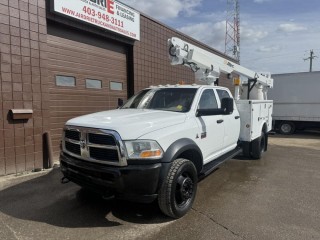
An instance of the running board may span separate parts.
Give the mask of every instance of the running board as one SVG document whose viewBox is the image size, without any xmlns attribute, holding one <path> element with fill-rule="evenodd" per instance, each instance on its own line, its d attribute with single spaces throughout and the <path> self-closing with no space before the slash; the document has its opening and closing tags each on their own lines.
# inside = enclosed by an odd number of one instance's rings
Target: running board
<svg viewBox="0 0 320 240">
<path fill-rule="evenodd" d="M 199 176 L 199 180 L 201 180 L 210 174 L 215 170 L 217 169 L 219 165 L 230 159 L 231 159 L 242 152 L 242 148 L 241 147 L 237 147 L 237 148 L 229 152 L 210 162 L 205 165 L 204 166 Z"/>
</svg>

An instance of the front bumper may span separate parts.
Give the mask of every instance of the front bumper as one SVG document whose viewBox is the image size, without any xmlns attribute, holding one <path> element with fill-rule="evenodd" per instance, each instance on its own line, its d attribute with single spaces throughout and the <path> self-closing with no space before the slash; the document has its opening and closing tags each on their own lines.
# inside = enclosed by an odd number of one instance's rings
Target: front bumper
<svg viewBox="0 0 320 240">
<path fill-rule="evenodd" d="M 134 165 L 123 167 L 106 166 L 102 164 L 92 163 L 77 159 L 61 152 L 60 156 L 61 170 L 64 176 L 71 181 L 79 185 L 90 189 L 103 195 L 113 195 L 117 198 L 140 202 L 151 202 L 157 198 L 157 194 L 161 177 L 160 178 L 161 173 L 167 164 L 161 163 L 138 165 Z"/>
</svg>

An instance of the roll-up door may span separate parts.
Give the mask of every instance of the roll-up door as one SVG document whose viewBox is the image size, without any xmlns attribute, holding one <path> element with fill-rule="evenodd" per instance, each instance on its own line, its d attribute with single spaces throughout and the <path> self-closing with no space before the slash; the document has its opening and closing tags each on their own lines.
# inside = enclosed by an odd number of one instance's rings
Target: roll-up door
<svg viewBox="0 0 320 240">
<path fill-rule="evenodd" d="M 116 108 L 118 98 L 127 99 L 127 73 L 126 69 L 127 63 L 126 54 L 110 50 L 84 43 L 50 35 L 48 35 L 48 65 L 49 73 L 50 121 L 51 134 L 54 156 L 57 157 L 59 153 L 59 147 L 63 127 L 66 121 L 72 118 L 82 115 Z"/>
</svg>

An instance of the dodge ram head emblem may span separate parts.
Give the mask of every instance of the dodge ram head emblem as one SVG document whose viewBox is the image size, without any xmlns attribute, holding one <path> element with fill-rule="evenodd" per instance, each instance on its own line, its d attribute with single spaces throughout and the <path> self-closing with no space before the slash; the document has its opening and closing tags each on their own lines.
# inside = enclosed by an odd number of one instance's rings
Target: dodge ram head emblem
<svg viewBox="0 0 320 240">
<path fill-rule="evenodd" d="M 80 146 L 83 150 L 86 146 L 86 144 L 85 140 L 80 140 Z"/>
</svg>

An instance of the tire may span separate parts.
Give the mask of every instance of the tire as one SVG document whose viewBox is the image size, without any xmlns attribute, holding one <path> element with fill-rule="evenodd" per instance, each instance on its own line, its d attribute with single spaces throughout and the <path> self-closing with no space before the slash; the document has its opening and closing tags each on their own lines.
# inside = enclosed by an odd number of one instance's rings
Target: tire
<svg viewBox="0 0 320 240">
<path fill-rule="evenodd" d="M 295 131 L 295 124 L 292 122 L 288 122 L 284 121 L 286 122 L 281 122 L 279 125 L 279 132 L 282 134 L 286 135 L 290 135 L 294 133 Z"/>
<path fill-rule="evenodd" d="M 158 195 L 158 203 L 161 210 L 164 214 L 170 217 L 175 218 L 179 218 L 185 215 L 191 208 L 193 204 L 196 195 L 198 178 L 197 177 L 197 171 L 194 165 L 191 161 L 184 159 L 176 159 L 172 164 L 170 168 L 166 177 L 163 182 Z"/>
<path fill-rule="evenodd" d="M 243 152 L 243 156 L 247 158 L 251 158 L 251 143 L 249 142 L 244 142 L 242 148 Z"/>
<path fill-rule="evenodd" d="M 251 155 L 253 159 L 261 159 L 262 156 L 266 148 L 266 140 L 267 142 L 266 134 L 263 132 L 261 132 L 261 136 L 258 138 L 252 141 L 252 148 Z"/>
</svg>

